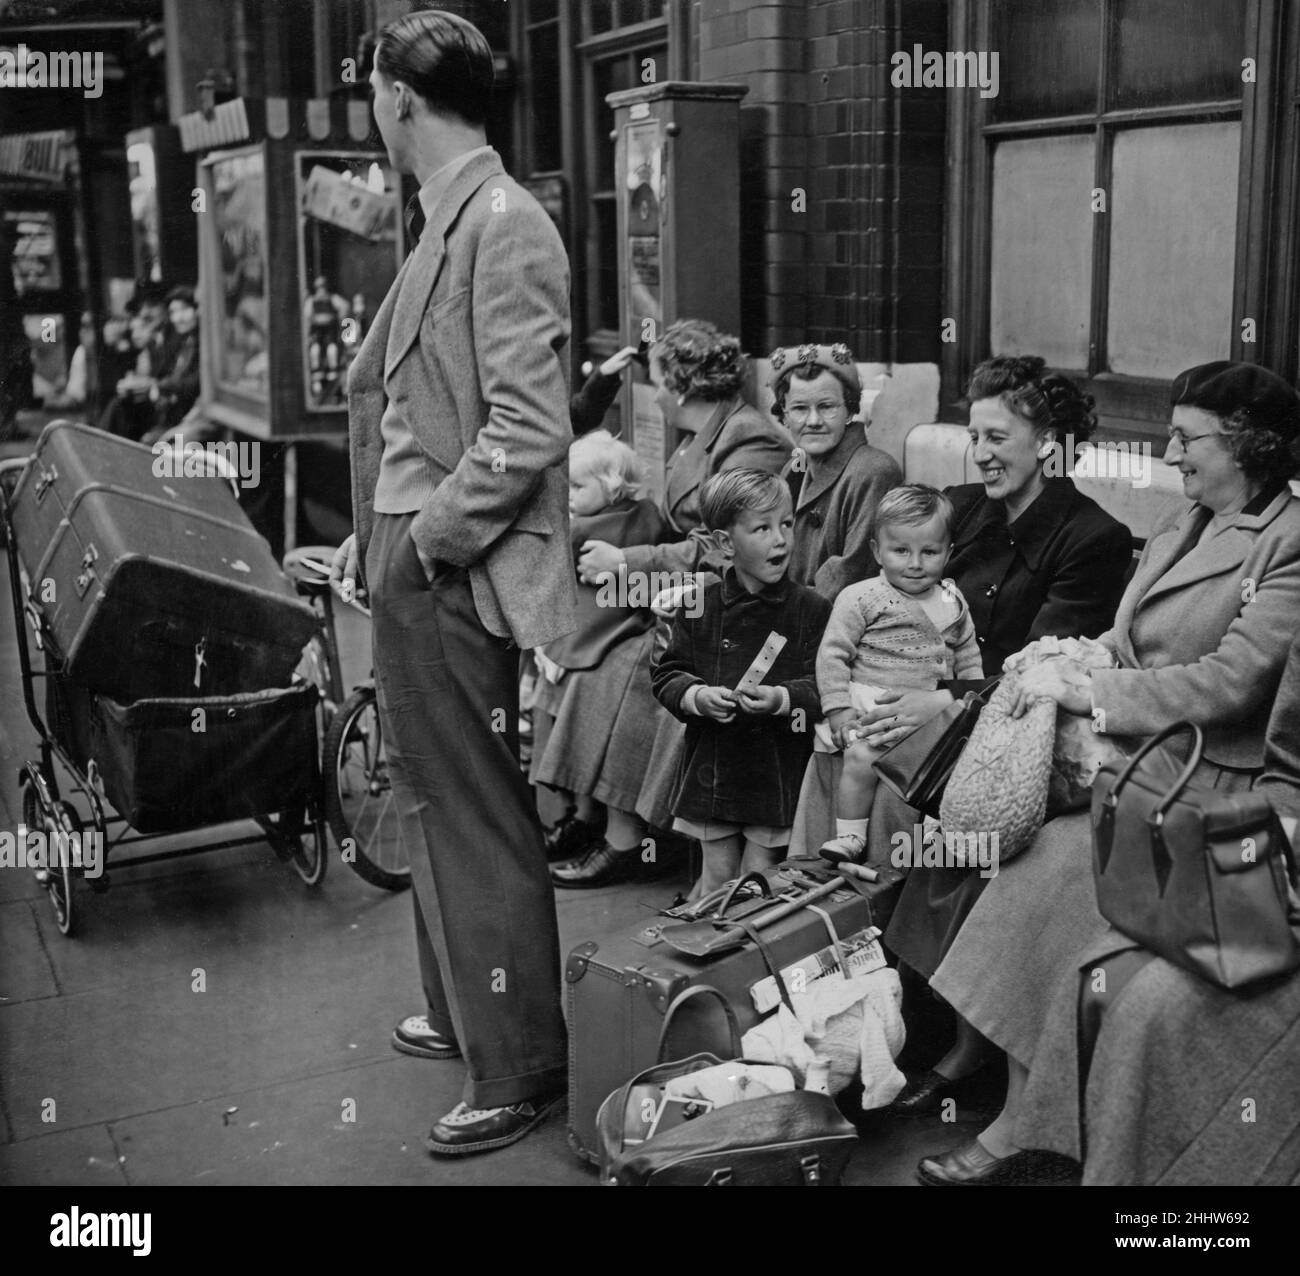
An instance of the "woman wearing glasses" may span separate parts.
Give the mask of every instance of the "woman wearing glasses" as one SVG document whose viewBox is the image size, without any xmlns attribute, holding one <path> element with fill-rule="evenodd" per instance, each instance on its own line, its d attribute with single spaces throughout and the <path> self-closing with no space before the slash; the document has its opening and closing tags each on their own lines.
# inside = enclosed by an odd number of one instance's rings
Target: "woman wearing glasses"
<svg viewBox="0 0 1300 1276">
<path fill-rule="evenodd" d="M 771 356 L 773 401 L 772 414 L 794 437 L 795 453 L 783 472 L 791 488 L 796 521 L 789 570 L 790 579 L 815 589 L 831 603 L 842 589 L 878 573 L 870 547 L 871 522 L 880 496 L 902 482 L 901 470 L 892 457 L 867 443 L 865 424 L 858 418 L 863 388 L 849 346 L 839 343 L 776 349 Z"/>
<path fill-rule="evenodd" d="M 1300 399 L 1284 380 L 1259 366 L 1221 361 L 1189 369 L 1172 386 L 1173 415 L 1165 462 L 1180 469 L 1189 504 L 1156 524 L 1111 628 L 1100 640 L 1116 655 L 1119 667 L 1066 677 L 1054 661 L 1034 665 L 1023 676 L 1018 713 L 1043 696 L 1117 737 L 1146 737 L 1179 720 L 1194 721 L 1205 733 L 1205 758 L 1191 782 L 1229 792 L 1249 788 L 1265 765 L 1265 731 L 1300 612 L 1300 501 L 1289 491 L 1300 444 Z M 1050 1012 L 1061 996 L 1075 1002 L 1080 963 L 1090 970 L 1105 953 L 1133 947 L 1097 913 L 1091 866 L 1089 814 L 1081 811 L 1047 823 L 1030 848 L 988 883 L 929 982 L 969 1024 L 1008 1053 L 1007 1104 L 993 1123 L 967 1144 L 921 1161 L 920 1180 L 934 1185 L 1028 1182 L 1043 1172 L 1042 1162 L 1029 1152 L 1031 1131 L 1017 1129 L 1023 1097 Z"/>
</svg>

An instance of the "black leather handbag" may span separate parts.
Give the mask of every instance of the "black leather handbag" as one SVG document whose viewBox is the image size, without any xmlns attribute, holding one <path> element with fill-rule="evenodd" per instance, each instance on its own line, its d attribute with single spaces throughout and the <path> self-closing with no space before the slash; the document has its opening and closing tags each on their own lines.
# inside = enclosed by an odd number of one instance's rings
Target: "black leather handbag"
<svg viewBox="0 0 1300 1276">
<path fill-rule="evenodd" d="M 946 707 L 881 756 L 873 765 L 881 781 L 910 806 L 927 815 L 938 818 L 941 799 L 958 760 L 997 684 L 994 680 L 979 691 L 967 692 L 962 699 Z"/>
<path fill-rule="evenodd" d="M 1232 990 L 1300 967 L 1300 914 L 1294 894 L 1295 864 L 1290 844 L 1266 796 L 1255 792 L 1228 793 L 1191 787 L 1189 781 L 1203 755 L 1203 737 L 1199 727 L 1181 721 L 1152 736 L 1130 760 L 1104 765 L 1093 787 L 1092 814 L 1096 895 L 1099 910 L 1118 930 L 1169 961 L 1221 987 Z M 1171 735 L 1191 732 L 1193 746 L 1184 764 L 1160 747 Z"/>
<path fill-rule="evenodd" d="M 647 1112 L 658 1106 L 668 1080 L 723 1063 L 715 1054 L 699 1053 L 677 1061 L 663 1062 L 669 1031 L 678 1008 L 699 995 L 715 998 L 725 1008 L 733 1060 L 740 1054 L 740 1035 L 734 1011 L 721 992 L 707 985 L 697 985 L 680 994 L 668 1008 L 660 1037 L 659 1064 L 638 1074 L 604 1100 L 597 1118 L 602 1184 L 626 1186 L 836 1186 L 858 1139 L 853 1125 L 844 1118 L 829 1095 L 797 1090 L 732 1103 L 687 1119 L 638 1142 L 636 1136 L 644 1132 Z"/>
</svg>

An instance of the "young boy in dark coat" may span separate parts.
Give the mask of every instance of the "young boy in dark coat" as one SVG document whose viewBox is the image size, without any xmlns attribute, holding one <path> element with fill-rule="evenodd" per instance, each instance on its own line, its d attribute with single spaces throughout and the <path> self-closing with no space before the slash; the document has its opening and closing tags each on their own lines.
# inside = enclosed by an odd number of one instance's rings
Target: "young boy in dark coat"
<svg viewBox="0 0 1300 1276">
<path fill-rule="evenodd" d="M 699 891 L 706 893 L 742 872 L 768 867 L 784 858 L 803 774 L 812 749 L 813 727 L 822 714 L 814 675 L 817 650 L 832 607 L 827 599 L 788 578 L 793 522 L 789 489 L 776 475 L 739 467 L 714 476 L 701 491 L 701 514 L 720 551 L 732 558 L 722 581 L 705 587 L 698 616 L 678 613 L 668 647 L 652 671 L 653 692 L 669 711 L 687 723 L 686 749 L 673 800 L 674 828 L 700 840 L 705 858 Z"/>
</svg>

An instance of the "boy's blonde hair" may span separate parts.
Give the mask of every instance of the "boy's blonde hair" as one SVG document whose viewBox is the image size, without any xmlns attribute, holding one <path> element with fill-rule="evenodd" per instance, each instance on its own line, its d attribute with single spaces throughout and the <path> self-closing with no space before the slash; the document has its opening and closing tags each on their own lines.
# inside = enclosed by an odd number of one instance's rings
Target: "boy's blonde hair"
<svg viewBox="0 0 1300 1276">
<path fill-rule="evenodd" d="M 594 477 L 599 483 L 605 495 L 606 503 L 611 504 L 626 497 L 640 497 L 643 481 L 643 465 L 631 448 L 602 428 L 581 436 L 572 443 L 569 450 L 569 470 L 571 478 Z"/>
</svg>

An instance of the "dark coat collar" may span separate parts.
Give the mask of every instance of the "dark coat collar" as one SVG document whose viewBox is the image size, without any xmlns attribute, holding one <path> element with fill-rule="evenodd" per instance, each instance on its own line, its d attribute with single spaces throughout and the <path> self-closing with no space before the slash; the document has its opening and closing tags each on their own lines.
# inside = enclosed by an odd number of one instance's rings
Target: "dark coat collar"
<svg viewBox="0 0 1300 1276">
<path fill-rule="evenodd" d="M 864 424 L 856 420 L 848 423 L 841 439 L 832 452 L 817 461 L 815 474 L 811 468 L 801 473 L 794 471 L 792 462 L 786 466 L 784 472 L 794 493 L 797 485 L 796 511 L 815 501 L 838 481 L 853 455 L 867 443 Z"/>
<path fill-rule="evenodd" d="M 756 594 L 751 594 L 739 580 L 734 567 L 729 565 L 725 570 L 722 585 L 722 599 L 724 607 L 729 608 L 750 599 L 760 600 L 772 604 L 782 604 L 789 598 L 791 583 L 788 575 L 783 577 L 777 582 L 766 586 Z"/>
<path fill-rule="evenodd" d="M 1044 490 L 1010 526 L 1007 522 L 1005 501 L 985 498 L 981 503 L 973 529 L 976 535 L 987 528 L 1008 529 L 1014 537 L 1015 543 L 1031 570 L 1037 570 L 1051 540 L 1058 530 L 1075 512 L 1082 499 L 1072 480 L 1064 477 L 1052 477 L 1044 479 Z"/>
</svg>

